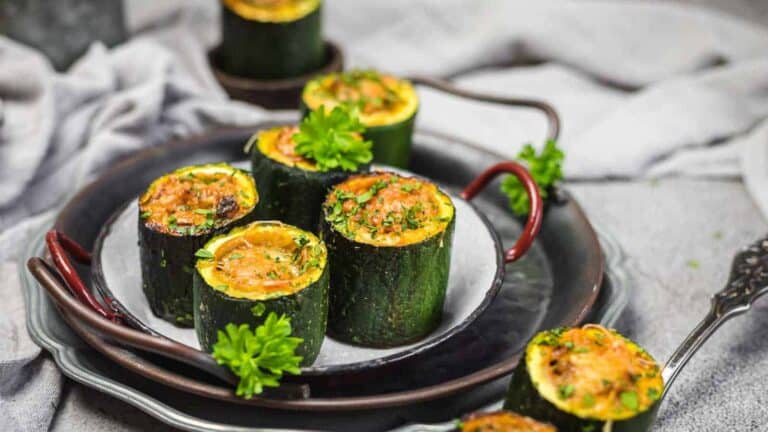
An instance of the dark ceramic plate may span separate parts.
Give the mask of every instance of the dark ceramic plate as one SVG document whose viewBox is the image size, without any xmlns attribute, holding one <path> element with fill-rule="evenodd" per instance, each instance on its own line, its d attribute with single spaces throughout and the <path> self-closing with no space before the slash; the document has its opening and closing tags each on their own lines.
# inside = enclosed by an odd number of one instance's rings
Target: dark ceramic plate
<svg viewBox="0 0 768 432">
<path fill-rule="evenodd" d="M 268 428 L 290 428 L 290 430 L 385 431 L 407 423 L 440 422 L 459 417 L 497 400 L 503 395 L 507 379 L 499 379 L 493 383 L 469 389 L 457 395 L 426 403 L 415 403 L 408 406 L 383 410 L 341 413 L 316 413 L 301 415 L 285 411 L 265 409 L 244 409 L 240 406 L 213 400 L 173 389 L 117 365 L 111 359 L 100 354 L 84 341 L 65 323 L 39 284 L 22 265 L 20 278 L 24 288 L 27 323 L 30 333 L 36 342 L 49 351 L 65 375 L 79 383 L 95 389 L 133 406 L 171 426 L 191 431 L 263 432 Z M 598 229 L 600 240 L 607 260 L 606 273 L 599 296 L 587 320 L 611 327 L 626 304 L 628 294 L 633 289 L 626 258 L 614 238 Z M 45 253 L 42 237 L 46 229 L 42 228 L 31 240 L 22 260 Z M 118 402 L 107 400 L 99 405 L 99 409 L 121 409 Z M 426 431 L 421 427 L 408 427 L 407 431 Z M 121 357 L 130 360 L 130 355 Z M 143 419 L 139 423 L 147 425 Z"/>
<path fill-rule="evenodd" d="M 246 402 L 234 396 L 231 388 L 205 379 L 178 364 L 147 355 L 121 349 L 113 352 L 112 358 L 128 368 L 163 384 L 191 393 L 233 402 L 300 410 L 353 410 L 400 406 L 443 397 L 465 391 L 479 384 L 491 381 L 511 371 L 517 361 L 517 355 L 527 339 L 539 329 L 581 323 L 591 309 L 599 292 L 603 273 L 602 253 L 595 233 L 576 202 L 563 192 L 557 201 L 549 204 L 540 234 L 530 250 L 522 259 L 508 266 L 500 292 L 491 306 L 476 321 L 441 345 L 393 365 L 364 372 L 324 377 L 295 377 L 311 387 L 311 398 L 296 400 L 279 400 L 258 397 Z M 242 158 L 242 144 L 254 129 L 225 130 L 143 151 L 114 166 L 110 172 L 80 192 L 59 214 L 54 227 L 67 234 L 90 250 L 102 226 L 124 203 L 132 199 L 154 178 L 174 168 L 189 164 Z M 468 184 L 483 169 L 499 161 L 500 157 L 459 140 L 428 131 L 417 131 L 410 171 L 436 180 L 454 192 Z M 506 246 L 517 239 L 521 231 L 521 222 L 509 215 L 504 197 L 493 186 L 474 202 L 489 219 Z M 92 283 L 88 270 L 79 273 L 87 283 Z M 152 373 L 148 372 L 147 365 L 153 365 Z"/>
</svg>

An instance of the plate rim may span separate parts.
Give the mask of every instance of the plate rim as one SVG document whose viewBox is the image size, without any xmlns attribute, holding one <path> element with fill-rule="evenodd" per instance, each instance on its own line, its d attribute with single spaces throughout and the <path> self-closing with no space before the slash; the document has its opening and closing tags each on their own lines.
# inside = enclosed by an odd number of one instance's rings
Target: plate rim
<svg viewBox="0 0 768 432">
<path fill-rule="evenodd" d="M 489 286 L 485 291 L 483 298 L 476 308 L 461 321 L 436 337 L 429 339 L 425 339 L 406 350 L 384 356 L 362 361 L 320 367 L 306 366 L 301 368 L 301 376 L 328 376 L 338 374 L 359 373 L 377 368 L 386 367 L 423 353 L 438 346 L 468 327 L 487 309 L 498 294 L 502 286 L 506 268 L 504 263 L 502 243 L 499 235 L 486 215 L 473 203 L 453 194 L 449 194 L 453 200 L 459 200 L 467 204 L 479 219 L 493 242 L 495 257 L 495 272 Z M 155 330 L 133 314 L 114 295 L 107 283 L 102 264 L 102 254 L 104 242 L 117 221 L 134 200 L 130 199 L 118 207 L 103 224 L 94 242 L 92 251 L 91 274 L 92 287 L 104 298 L 109 298 L 108 307 L 123 315 L 131 325 L 151 335 L 181 343 Z M 418 176 L 418 174 L 408 172 L 411 175 Z"/>
</svg>

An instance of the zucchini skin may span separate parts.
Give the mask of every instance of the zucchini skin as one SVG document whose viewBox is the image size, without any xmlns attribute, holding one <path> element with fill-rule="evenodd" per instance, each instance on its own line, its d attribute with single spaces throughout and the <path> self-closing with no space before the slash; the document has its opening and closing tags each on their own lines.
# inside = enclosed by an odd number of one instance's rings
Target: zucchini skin
<svg viewBox="0 0 768 432">
<path fill-rule="evenodd" d="M 413 134 L 415 126 L 416 117 L 418 113 L 418 109 L 407 119 L 393 124 L 367 127 L 365 131 L 362 135 L 363 139 L 372 141 L 373 162 L 380 164 L 403 168 L 407 168 L 410 162 Z M 303 119 L 309 114 L 310 110 L 302 98 L 300 105 L 300 111 Z"/>
<path fill-rule="evenodd" d="M 252 151 L 252 174 L 259 192 L 260 200 L 255 210 L 257 219 L 268 220 L 278 220 L 310 232 L 317 233 L 322 210 L 321 208 L 329 189 L 335 185 L 345 180 L 351 175 L 369 171 L 369 164 L 361 165 L 356 172 L 336 171 L 329 171 L 325 172 L 304 170 L 300 168 L 285 165 L 265 155 L 259 150 L 258 145 L 254 145 Z"/>
<path fill-rule="evenodd" d="M 322 67 L 325 60 L 324 46 L 321 32 L 322 22 L 321 16 L 322 2 L 314 11 L 294 21 L 286 22 L 264 22 L 243 18 L 222 3 L 221 10 L 222 40 L 217 52 L 222 70 L 240 77 L 260 79 L 279 79 L 299 76 L 316 70 Z"/>
<path fill-rule="evenodd" d="M 422 339 L 436 328 L 442 319 L 443 307 L 448 280 L 452 242 L 455 223 L 455 216 L 442 232 L 419 243 L 398 247 L 379 247 L 350 240 L 337 231 L 322 217 L 320 235 L 327 245 L 329 266 L 335 269 L 331 275 L 328 335 L 336 339 L 357 345 L 383 348 L 407 344 Z"/>
<path fill-rule="evenodd" d="M 207 284 L 196 270 L 194 274 L 194 321 L 198 340 L 203 350 L 210 352 L 218 339 L 218 331 L 224 329 L 229 322 L 236 325 L 249 324 L 252 329 L 263 323 L 271 311 L 279 315 L 285 314 L 291 319 L 292 335 L 304 339 L 295 352 L 303 358 L 301 366 L 311 365 L 318 356 L 324 338 L 327 321 L 329 282 L 330 272 L 327 263 L 319 279 L 294 294 L 265 300 L 254 300 L 231 297 Z M 264 313 L 257 318 L 250 309 L 260 303 L 265 306 Z"/>
<path fill-rule="evenodd" d="M 204 234 L 189 236 L 176 236 L 151 230 L 147 228 L 139 214 L 138 219 L 140 258 L 142 277 L 142 288 L 154 315 L 181 327 L 193 327 L 192 295 L 193 275 L 195 271 L 195 252 L 213 237 L 228 231 L 234 227 L 246 224 L 256 219 L 255 214 L 252 209 L 248 214 L 223 226 Z"/>
<path fill-rule="evenodd" d="M 606 421 L 583 419 L 561 410 L 541 396 L 532 381 L 526 365 L 526 360 L 524 356 L 513 372 L 503 408 L 542 421 L 547 421 L 563 431 L 586 431 L 603 432 Z M 646 432 L 652 429 L 661 400 L 658 400 L 645 411 L 627 420 L 613 421 L 611 427 L 610 432 Z"/>
</svg>

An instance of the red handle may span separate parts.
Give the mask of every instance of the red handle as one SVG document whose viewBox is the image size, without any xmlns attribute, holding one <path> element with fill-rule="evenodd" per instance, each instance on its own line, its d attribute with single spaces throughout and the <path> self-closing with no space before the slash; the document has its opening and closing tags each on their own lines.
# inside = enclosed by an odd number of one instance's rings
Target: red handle
<svg viewBox="0 0 768 432">
<path fill-rule="evenodd" d="M 86 305 L 103 317 L 118 324 L 122 323 L 121 317 L 116 313 L 102 305 L 85 285 L 82 281 L 68 258 L 67 253 L 71 254 L 75 260 L 83 264 L 91 264 L 91 254 L 73 240 L 57 230 L 53 229 L 46 234 L 46 243 L 55 266 L 66 282 L 71 292 L 78 298 L 80 302 Z M 105 298 L 105 301 L 110 302 L 110 299 Z"/>
<path fill-rule="evenodd" d="M 521 235 L 513 247 L 507 250 L 505 254 L 505 263 L 510 263 L 515 261 L 525 254 L 532 244 L 541 227 L 543 216 L 543 203 L 537 185 L 525 167 L 515 162 L 509 161 L 494 165 L 484 171 L 467 186 L 461 194 L 461 197 L 469 201 L 482 191 L 487 184 L 500 174 L 505 173 L 511 174 L 518 178 L 524 187 L 529 199 L 529 208 L 528 219 Z"/>
</svg>

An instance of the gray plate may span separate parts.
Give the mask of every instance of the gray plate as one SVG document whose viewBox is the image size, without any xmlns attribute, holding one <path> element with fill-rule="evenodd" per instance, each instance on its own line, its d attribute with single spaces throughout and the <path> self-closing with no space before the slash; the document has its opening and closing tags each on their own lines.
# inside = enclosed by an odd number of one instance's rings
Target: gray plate
<svg viewBox="0 0 768 432">
<path fill-rule="evenodd" d="M 418 404 L 411 407 L 359 413 L 298 415 L 294 413 L 273 410 L 245 408 L 183 393 L 150 381 L 113 364 L 87 345 L 63 322 L 54 306 L 24 267 L 20 266 L 20 274 L 24 289 L 28 330 L 34 340 L 51 353 L 64 374 L 75 381 L 99 390 L 127 403 L 172 426 L 190 431 L 265 431 L 276 428 L 283 430 L 307 429 L 322 430 L 352 430 L 383 431 L 398 427 L 410 422 L 436 422 L 449 420 L 484 405 L 497 402 L 506 387 L 507 379 L 500 379 L 477 390 L 431 403 Z M 599 238 L 607 260 L 606 277 L 589 321 L 611 326 L 626 306 L 629 292 L 634 288 L 626 256 L 612 237 L 598 228 Z M 43 229 L 31 240 L 21 263 L 30 257 L 43 255 Z M 447 430 L 446 427 L 435 426 L 434 431 Z M 409 432 L 424 428 L 408 428 Z"/>
</svg>

